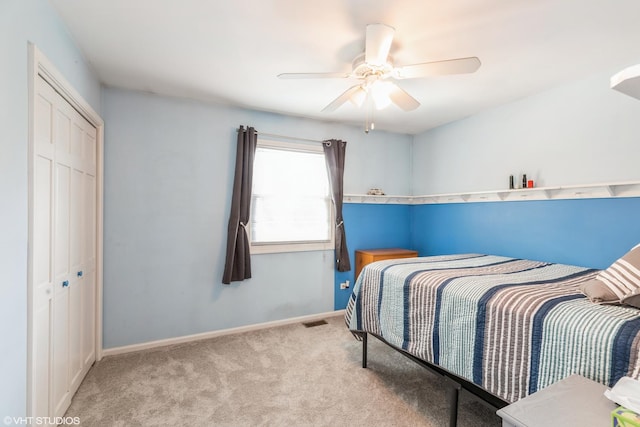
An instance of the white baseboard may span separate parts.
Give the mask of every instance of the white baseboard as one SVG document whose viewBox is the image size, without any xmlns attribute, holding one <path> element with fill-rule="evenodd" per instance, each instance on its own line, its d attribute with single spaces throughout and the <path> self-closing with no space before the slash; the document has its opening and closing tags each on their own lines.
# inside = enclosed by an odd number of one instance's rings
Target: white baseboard
<svg viewBox="0 0 640 427">
<path fill-rule="evenodd" d="M 279 320 L 244 326 L 190 335 L 153 341 L 143 343 L 105 349 L 102 352 L 103 357 L 133 352 L 165 346 L 201 340 L 222 336 L 264 329 L 296 323 L 307 322 L 318 320 L 328 317 L 340 316 L 345 314 L 345 309 L 340 310 L 303 316 Z"/>
</svg>

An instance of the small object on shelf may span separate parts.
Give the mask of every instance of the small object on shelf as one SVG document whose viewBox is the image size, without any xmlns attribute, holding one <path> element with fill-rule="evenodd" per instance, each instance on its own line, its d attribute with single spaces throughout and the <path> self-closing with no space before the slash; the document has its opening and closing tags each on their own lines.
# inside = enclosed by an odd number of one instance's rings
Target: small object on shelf
<svg viewBox="0 0 640 427">
<path fill-rule="evenodd" d="M 534 181 L 532 180 L 528 180 L 527 183 L 527 188 L 534 188 Z"/>
<path fill-rule="evenodd" d="M 523 174 L 522 179 L 522 189 L 527 188 L 527 179 L 526 174 Z"/>
<path fill-rule="evenodd" d="M 509 180 L 509 189 L 512 190 L 515 188 L 514 185 L 514 176 L 512 175 L 510 175 Z"/>
<path fill-rule="evenodd" d="M 367 193 L 367 195 L 371 195 L 384 196 L 385 194 L 381 189 L 375 188 L 371 188 Z"/>
</svg>

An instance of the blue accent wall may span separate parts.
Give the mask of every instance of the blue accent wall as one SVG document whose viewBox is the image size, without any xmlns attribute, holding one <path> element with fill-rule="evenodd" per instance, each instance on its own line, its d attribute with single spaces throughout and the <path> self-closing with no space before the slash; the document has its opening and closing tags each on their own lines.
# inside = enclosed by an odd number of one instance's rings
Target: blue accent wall
<svg viewBox="0 0 640 427">
<path fill-rule="evenodd" d="M 607 267 L 614 261 L 640 242 L 640 198 L 587 199 L 427 205 L 411 206 L 411 246 L 423 256 L 441 254 L 476 252 L 570 264 L 602 269 Z"/>
<path fill-rule="evenodd" d="M 411 236 L 410 232 L 411 206 L 405 205 L 353 204 L 343 204 L 343 215 L 352 270 L 348 272 L 335 272 L 335 289 L 334 298 L 336 310 L 345 308 L 347 304 L 355 278 L 355 251 L 361 249 L 388 248 L 395 247 L 411 249 Z M 348 289 L 340 290 L 340 283 L 349 280 L 352 286 Z"/>
</svg>

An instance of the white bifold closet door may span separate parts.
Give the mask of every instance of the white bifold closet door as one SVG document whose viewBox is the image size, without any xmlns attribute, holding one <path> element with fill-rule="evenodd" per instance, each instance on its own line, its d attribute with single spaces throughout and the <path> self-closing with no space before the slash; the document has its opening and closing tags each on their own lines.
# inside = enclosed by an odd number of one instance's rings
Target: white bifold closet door
<svg viewBox="0 0 640 427">
<path fill-rule="evenodd" d="M 33 177 L 33 254 L 32 267 L 34 327 L 32 341 L 33 377 L 31 383 L 35 389 L 32 415 L 55 417 L 64 415 L 75 392 L 95 359 L 96 271 L 96 129 L 44 80 L 39 76 L 36 81 L 36 91 Z"/>
</svg>

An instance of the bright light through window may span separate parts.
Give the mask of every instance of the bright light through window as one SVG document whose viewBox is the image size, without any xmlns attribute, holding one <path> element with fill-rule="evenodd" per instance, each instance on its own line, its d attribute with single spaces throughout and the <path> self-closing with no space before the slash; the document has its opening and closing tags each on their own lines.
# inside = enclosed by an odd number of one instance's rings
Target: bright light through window
<svg viewBox="0 0 640 427">
<path fill-rule="evenodd" d="M 325 161 L 321 146 L 275 144 L 258 141 L 254 163 L 252 201 L 251 210 L 250 233 L 252 246 L 259 245 L 306 244 L 320 243 L 329 244 L 326 248 L 331 248 L 332 235 L 330 194 Z M 307 249 L 325 249 L 326 244 L 320 248 L 316 247 Z M 292 250 L 306 250 L 302 248 L 292 248 Z"/>
</svg>

